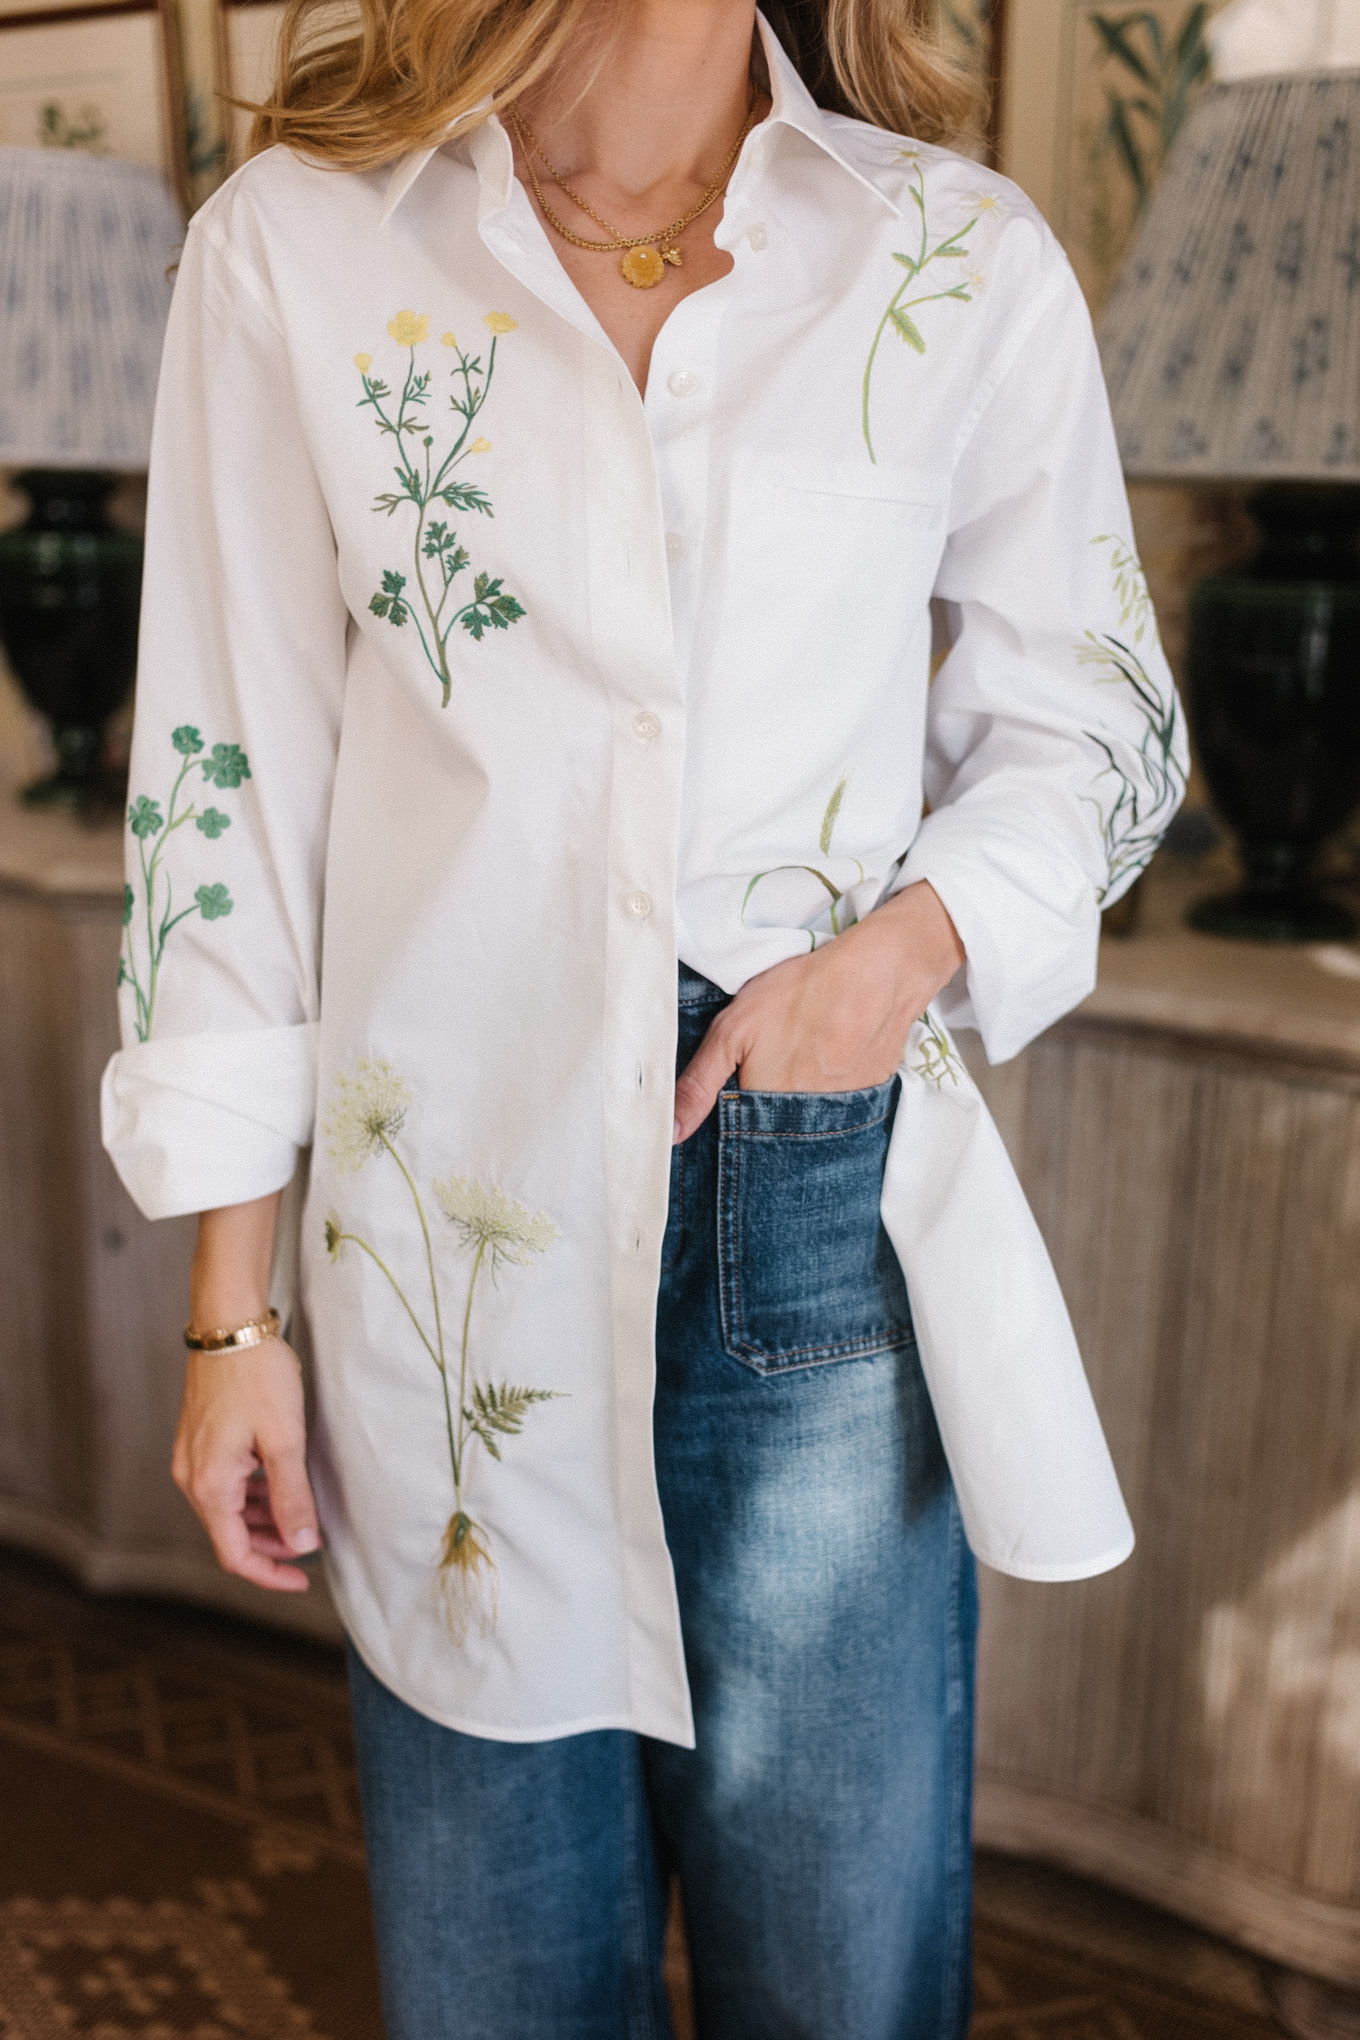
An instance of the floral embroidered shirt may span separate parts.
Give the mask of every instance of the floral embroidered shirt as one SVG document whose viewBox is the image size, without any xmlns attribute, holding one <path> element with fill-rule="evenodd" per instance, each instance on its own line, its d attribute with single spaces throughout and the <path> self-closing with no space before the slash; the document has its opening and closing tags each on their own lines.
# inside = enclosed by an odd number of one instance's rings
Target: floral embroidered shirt
<svg viewBox="0 0 1360 2040">
<path fill-rule="evenodd" d="M 992 1059 L 1011 1056 L 1092 987 L 1101 909 L 1145 864 L 1184 787 L 1185 741 L 1140 574 L 1087 310 L 1055 240 L 1017 189 L 966 159 L 818 111 L 763 22 L 774 108 L 743 144 L 716 234 L 733 272 L 675 306 L 657 339 L 644 397 L 567 276 L 517 180 L 500 123 L 373 173 L 333 173 L 277 148 L 248 163 L 194 218 L 177 276 L 154 434 L 120 991 L 125 1045 L 105 1073 L 104 1138 L 133 1197 L 153 1217 L 219 1206 L 294 1185 L 301 1283 L 293 1323 L 315 1354 L 312 1462 L 336 1601 L 364 1659 L 408 1703 L 461 1730 L 517 1740 L 616 1725 L 685 1744 L 693 1738 L 681 1638 L 651 1454 L 654 1322 L 670 1168 L 677 958 L 725 987 L 836 935 L 893 889 L 928 878 L 959 927 L 968 965 L 909 1039 L 882 1200 L 971 1542 L 987 1562 L 1032 1578 L 1076 1577 L 1119 1561 L 1132 1536 L 1056 1283 L 995 1131 L 953 1048 L 950 1026 L 977 1027 Z"/>
</svg>

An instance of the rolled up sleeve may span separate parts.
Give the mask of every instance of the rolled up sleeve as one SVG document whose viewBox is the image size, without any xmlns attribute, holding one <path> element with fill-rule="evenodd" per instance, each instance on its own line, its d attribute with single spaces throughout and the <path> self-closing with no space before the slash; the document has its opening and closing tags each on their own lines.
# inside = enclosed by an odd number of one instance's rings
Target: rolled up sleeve
<svg viewBox="0 0 1360 2040">
<path fill-rule="evenodd" d="M 968 963 L 938 1005 L 948 1022 L 978 1028 L 990 1061 L 1005 1060 L 1087 995 L 1095 983 L 1100 914 L 1144 868 L 1183 794 L 1188 764 L 1184 722 L 1138 563 L 1106 394 L 1085 302 L 1063 258 L 1050 249 L 1050 275 L 1027 333 L 981 395 L 956 465 L 948 539 L 934 592 L 944 604 L 952 645 L 930 689 L 925 776 L 928 811 L 898 878 L 898 886 L 928 879 L 953 917 Z"/>
<path fill-rule="evenodd" d="M 235 242 L 229 191 L 191 226 L 176 282 L 153 433 L 118 995 L 123 1049 L 110 1060 L 102 1087 L 103 1141 L 135 1203 L 153 1219 L 251 1199 L 289 1182 L 313 1124 L 324 860 L 344 686 L 347 622 L 331 526 L 300 421 L 291 364 L 264 276 Z"/>
</svg>

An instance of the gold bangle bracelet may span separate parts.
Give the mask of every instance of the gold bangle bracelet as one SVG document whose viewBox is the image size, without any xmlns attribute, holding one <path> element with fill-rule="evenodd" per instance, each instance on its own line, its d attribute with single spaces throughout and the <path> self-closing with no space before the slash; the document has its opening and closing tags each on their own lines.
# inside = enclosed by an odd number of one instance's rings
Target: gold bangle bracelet
<svg viewBox="0 0 1360 2040">
<path fill-rule="evenodd" d="M 202 1332 L 195 1331 L 191 1322 L 185 1325 L 184 1336 L 185 1346 L 194 1351 L 215 1352 L 243 1350 L 257 1345 L 280 1335 L 281 1323 L 278 1311 L 271 1307 L 265 1316 L 232 1328 L 216 1328 Z"/>
</svg>

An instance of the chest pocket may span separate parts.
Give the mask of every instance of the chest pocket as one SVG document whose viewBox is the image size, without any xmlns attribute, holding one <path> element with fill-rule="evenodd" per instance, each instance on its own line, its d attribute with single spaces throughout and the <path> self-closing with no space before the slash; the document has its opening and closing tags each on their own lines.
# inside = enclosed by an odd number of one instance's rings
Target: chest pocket
<svg viewBox="0 0 1360 2040">
<path fill-rule="evenodd" d="M 724 643 L 730 672 L 810 676 L 844 668 L 872 682 L 890 675 L 917 634 L 928 628 L 928 606 L 944 543 L 948 480 L 932 472 L 875 467 L 866 459 L 831 463 L 794 456 L 752 455 L 738 461 L 733 473 L 725 561 Z"/>
</svg>

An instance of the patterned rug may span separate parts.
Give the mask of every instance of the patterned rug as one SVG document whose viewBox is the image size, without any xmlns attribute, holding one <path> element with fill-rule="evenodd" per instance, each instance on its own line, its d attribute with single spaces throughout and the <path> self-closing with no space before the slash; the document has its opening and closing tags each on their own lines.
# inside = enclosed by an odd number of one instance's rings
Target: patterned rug
<svg viewBox="0 0 1360 2040">
<path fill-rule="evenodd" d="M 3 1556 L 0 1570 L 0 2040 L 382 2040 L 343 1675 L 333 1654 L 218 1618 L 141 1602 L 94 1600 L 30 1561 Z M 1138 1969 L 1121 1942 L 1119 1960 L 1097 1959 L 1073 1930 L 1080 1892 L 1064 1915 L 1059 1879 L 1029 1903 L 1023 1873 L 982 1860 L 980 1867 L 975 2035 L 995 2040 L 1278 2040 L 1279 2030 L 1248 1985 L 1204 1994 Z M 682 1943 L 674 1934 L 668 1966 L 679 2040 L 692 2040 Z"/>
</svg>

